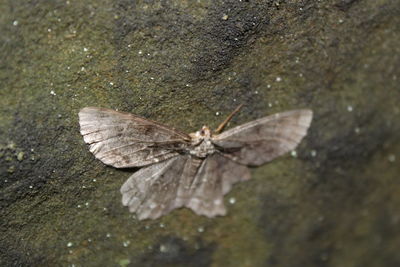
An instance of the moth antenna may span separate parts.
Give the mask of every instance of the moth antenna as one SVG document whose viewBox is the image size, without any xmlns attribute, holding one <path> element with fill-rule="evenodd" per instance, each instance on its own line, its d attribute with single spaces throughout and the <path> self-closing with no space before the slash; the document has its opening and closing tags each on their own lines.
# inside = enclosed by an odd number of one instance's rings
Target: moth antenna
<svg viewBox="0 0 400 267">
<path fill-rule="evenodd" d="M 243 106 L 243 104 L 240 104 L 234 111 L 230 113 L 230 114 L 218 127 L 215 131 L 216 134 L 220 133 L 227 124 L 233 117 L 235 114 L 239 112 L 239 111 Z"/>
</svg>

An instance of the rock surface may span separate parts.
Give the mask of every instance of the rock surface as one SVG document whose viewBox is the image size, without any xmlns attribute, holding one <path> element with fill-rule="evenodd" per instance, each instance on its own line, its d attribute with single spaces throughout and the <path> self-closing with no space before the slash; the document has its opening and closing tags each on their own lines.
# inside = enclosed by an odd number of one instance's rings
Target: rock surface
<svg viewBox="0 0 400 267">
<path fill-rule="evenodd" d="M 161 1 L 95 0 L 81 1 L 29 1 L 18 0 L 0 2 L 0 232 L 0 266 L 400 266 L 399 246 L 400 242 L 400 118 L 400 8 L 398 0 L 335 0 L 315 1 L 299 0 Z M 200 217 L 185 209 L 175 211 L 159 220 L 139 222 L 121 205 L 119 188 L 133 170 L 118 170 L 105 166 L 91 155 L 78 131 L 77 111 L 86 106 L 99 106 L 128 111 L 191 132 L 205 124 L 214 127 L 241 102 L 246 106 L 232 124 L 238 124 L 272 113 L 295 108 L 313 108 L 315 115 L 309 134 L 297 151 L 297 157 L 286 156 L 252 171 L 253 180 L 236 186 L 225 198 L 229 215 L 213 219 Z"/>
</svg>

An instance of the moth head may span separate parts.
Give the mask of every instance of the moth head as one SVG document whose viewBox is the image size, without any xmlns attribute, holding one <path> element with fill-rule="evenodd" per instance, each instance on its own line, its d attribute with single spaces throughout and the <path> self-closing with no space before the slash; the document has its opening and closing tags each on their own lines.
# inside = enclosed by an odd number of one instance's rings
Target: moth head
<svg viewBox="0 0 400 267">
<path fill-rule="evenodd" d="M 209 127 L 207 126 L 203 126 L 200 130 L 196 132 L 196 136 L 203 139 L 206 138 L 210 138 L 211 136 L 211 131 Z"/>
<path fill-rule="evenodd" d="M 197 142 L 202 140 L 205 139 L 211 138 L 212 134 L 210 128 L 207 126 L 203 126 L 200 130 L 189 134 L 191 138 Z"/>
</svg>

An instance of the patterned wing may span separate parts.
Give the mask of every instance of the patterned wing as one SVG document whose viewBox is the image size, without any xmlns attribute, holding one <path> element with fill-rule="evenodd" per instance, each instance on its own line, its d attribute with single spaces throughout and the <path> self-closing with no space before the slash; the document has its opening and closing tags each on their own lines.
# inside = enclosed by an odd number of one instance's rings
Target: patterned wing
<svg viewBox="0 0 400 267">
<path fill-rule="evenodd" d="M 187 155 L 172 158 L 163 162 L 145 167 L 136 172 L 125 182 L 121 188 L 122 198 L 122 204 L 129 207 L 130 212 L 135 212 L 140 220 L 147 219 L 155 219 L 172 211 L 173 209 L 185 206 L 190 208 L 197 214 L 212 217 L 226 214 L 226 210 L 223 202 L 223 195 L 229 192 L 233 183 L 251 178 L 247 167 L 236 163 L 218 154 L 214 154 L 204 160 Z"/>
<path fill-rule="evenodd" d="M 125 182 L 121 188 L 122 198 L 122 204 L 129 207 L 130 212 L 135 212 L 140 220 L 147 219 L 155 219 L 170 212 L 176 208 L 182 207 L 186 199 L 186 194 L 182 192 L 186 190 L 186 185 L 191 183 L 202 161 L 199 159 L 193 159 L 190 155 L 186 155 L 169 159 L 163 162 L 145 167 L 136 172 Z"/>
<path fill-rule="evenodd" d="M 118 112 L 110 109 L 91 107 L 85 107 L 79 113 L 80 132 L 83 136 L 85 142 L 89 144 L 90 150 L 96 158 L 108 165 L 119 168 L 134 167 L 143 166 L 158 162 L 174 157 L 178 155 L 177 150 L 186 147 L 190 137 L 186 134 L 149 120 L 128 113 Z"/>
<path fill-rule="evenodd" d="M 186 201 L 185 206 L 191 208 L 197 215 L 204 215 L 211 218 L 220 215 L 226 215 L 226 210 L 223 200 L 223 196 L 230 191 L 233 184 L 240 181 L 244 181 L 250 179 L 250 172 L 246 166 L 236 163 L 218 154 L 213 154 L 205 159 L 198 171 L 186 194 Z"/>
<path fill-rule="evenodd" d="M 218 135 L 213 138 L 213 143 L 228 157 L 239 163 L 247 165 L 258 166 L 263 164 L 277 157 L 294 149 L 306 134 L 312 119 L 312 110 L 294 110 L 292 111 L 284 112 L 258 119 L 231 129 Z"/>
</svg>

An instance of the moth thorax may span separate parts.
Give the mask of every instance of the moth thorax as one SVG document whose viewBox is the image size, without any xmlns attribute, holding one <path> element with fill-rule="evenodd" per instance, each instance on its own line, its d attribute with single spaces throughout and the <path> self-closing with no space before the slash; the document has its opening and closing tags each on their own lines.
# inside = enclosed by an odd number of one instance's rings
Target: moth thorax
<svg viewBox="0 0 400 267">
<path fill-rule="evenodd" d="M 194 155 L 200 158 L 204 158 L 214 153 L 215 152 L 215 148 L 209 138 L 207 138 L 202 140 L 190 150 L 190 154 L 193 155 Z"/>
</svg>

